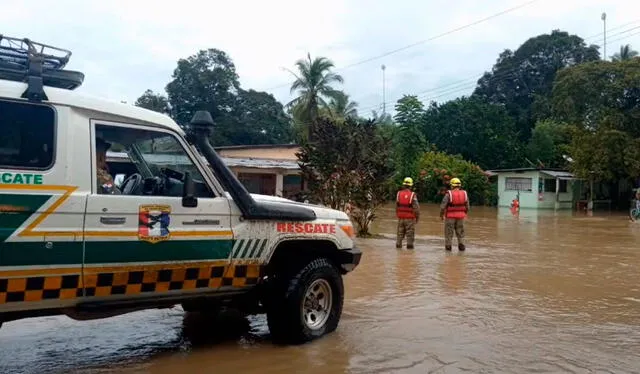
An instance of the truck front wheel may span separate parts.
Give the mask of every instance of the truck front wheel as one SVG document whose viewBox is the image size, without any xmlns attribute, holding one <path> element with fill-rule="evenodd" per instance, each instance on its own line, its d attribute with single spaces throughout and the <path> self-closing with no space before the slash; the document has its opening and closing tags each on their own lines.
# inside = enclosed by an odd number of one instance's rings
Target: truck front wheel
<svg viewBox="0 0 640 374">
<path fill-rule="evenodd" d="M 294 275 L 284 278 L 273 287 L 266 305 L 268 323 L 272 338 L 276 342 L 281 342 L 297 344 L 307 342 L 334 331 L 337 327 L 342 313 L 344 293 L 343 281 L 340 274 L 330 261 L 324 258 L 320 258 L 312 261 L 305 266 Z"/>
</svg>

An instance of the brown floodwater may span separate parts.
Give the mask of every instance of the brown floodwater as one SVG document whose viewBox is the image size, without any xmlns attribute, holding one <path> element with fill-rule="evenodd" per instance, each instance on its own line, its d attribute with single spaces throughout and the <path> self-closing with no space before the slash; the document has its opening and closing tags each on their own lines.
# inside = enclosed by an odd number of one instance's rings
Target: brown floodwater
<svg viewBox="0 0 640 374">
<path fill-rule="evenodd" d="M 357 240 L 364 253 L 360 267 L 346 278 L 346 298 L 343 317 L 336 332 L 309 344 L 284 348 L 271 344 L 264 316 L 244 318 L 225 316 L 216 319 L 185 313 L 179 308 L 144 311 L 102 320 L 79 322 L 62 316 L 14 321 L 0 328 L 0 373 L 252 373 L 495 373 L 619 373 L 640 372 L 640 224 L 632 223 L 621 214 L 595 213 L 592 217 L 576 212 L 523 211 L 516 217 L 507 209 L 474 207 L 467 222 L 468 250 L 464 254 L 443 252 L 442 225 L 435 206 L 424 206 L 414 251 L 400 250 L 394 248 L 395 222 L 390 208 L 383 211 L 373 230 L 382 238 Z"/>
</svg>

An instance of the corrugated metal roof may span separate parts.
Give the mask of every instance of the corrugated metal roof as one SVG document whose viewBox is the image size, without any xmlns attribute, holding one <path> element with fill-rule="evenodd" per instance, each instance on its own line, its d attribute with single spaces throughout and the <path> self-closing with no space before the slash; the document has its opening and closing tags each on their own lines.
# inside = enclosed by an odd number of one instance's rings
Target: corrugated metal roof
<svg viewBox="0 0 640 374">
<path fill-rule="evenodd" d="M 548 175 L 554 177 L 552 178 L 565 179 L 574 179 L 574 175 L 572 173 L 565 171 L 557 171 L 545 170 L 541 170 L 540 172 Z"/>
<path fill-rule="evenodd" d="M 521 172 L 532 171 L 546 172 L 548 171 L 567 172 L 566 170 L 553 168 L 547 168 L 549 169 L 542 168 L 526 167 L 524 168 L 512 168 L 500 169 L 496 169 L 486 170 L 493 173 Z"/>
<path fill-rule="evenodd" d="M 240 167 L 266 169 L 275 169 L 296 170 L 300 169 L 297 161 L 253 158 L 236 158 L 222 157 L 222 160 L 230 167 Z M 158 164 L 189 164 L 190 162 L 185 156 L 181 155 L 159 154 L 147 154 L 146 157 L 151 161 Z M 108 161 L 128 161 L 129 159 L 128 154 L 124 152 L 117 152 L 107 151 L 107 157 Z"/>
<path fill-rule="evenodd" d="M 299 169 L 299 165 L 296 161 L 284 160 L 265 159 L 251 158 L 223 158 L 223 161 L 230 167 L 264 168 L 265 169 L 280 169 L 295 170 Z"/>
</svg>

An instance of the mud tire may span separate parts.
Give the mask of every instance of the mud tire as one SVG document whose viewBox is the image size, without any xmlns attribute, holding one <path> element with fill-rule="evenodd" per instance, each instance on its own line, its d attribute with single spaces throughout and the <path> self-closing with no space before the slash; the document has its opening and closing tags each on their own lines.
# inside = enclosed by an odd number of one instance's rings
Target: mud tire
<svg viewBox="0 0 640 374">
<path fill-rule="evenodd" d="M 318 258 L 308 263 L 295 273 L 284 277 L 271 286 L 266 306 L 267 321 L 273 343 L 288 344 L 302 344 L 321 337 L 336 330 L 342 313 L 344 294 L 344 287 L 342 277 L 336 268 L 328 259 Z M 311 329 L 305 321 L 305 314 L 303 306 L 305 302 L 305 296 L 311 285 L 318 279 L 324 280 L 331 289 L 331 303 L 327 319 L 319 328 Z"/>
</svg>

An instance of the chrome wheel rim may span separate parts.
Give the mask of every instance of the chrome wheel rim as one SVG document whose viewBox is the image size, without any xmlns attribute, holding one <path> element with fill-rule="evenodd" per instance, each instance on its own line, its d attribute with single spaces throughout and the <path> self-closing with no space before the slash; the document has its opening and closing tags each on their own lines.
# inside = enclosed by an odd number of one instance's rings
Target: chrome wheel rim
<svg viewBox="0 0 640 374">
<path fill-rule="evenodd" d="M 308 287 L 302 304 L 304 322 L 307 327 L 314 330 L 318 329 L 324 326 L 330 315 L 332 306 L 332 289 L 329 283 L 323 279 L 317 279 Z"/>
</svg>

